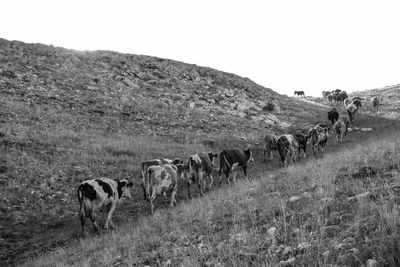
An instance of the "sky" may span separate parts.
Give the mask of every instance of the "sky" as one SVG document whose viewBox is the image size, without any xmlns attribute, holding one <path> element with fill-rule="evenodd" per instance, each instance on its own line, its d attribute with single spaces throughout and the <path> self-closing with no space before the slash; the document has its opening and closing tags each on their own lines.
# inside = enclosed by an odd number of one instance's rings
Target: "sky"
<svg viewBox="0 0 400 267">
<path fill-rule="evenodd" d="M 357 90 L 371 89 L 400 83 L 400 1 L 394 0 L 330 0 L 189 0 L 0 0 L 1 5 L 0 26 L 0 38 L 22 41 L 28 43 L 39 43 L 79 50 L 109 50 L 133 54 L 155 56 L 213 68 L 248 78 L 259 84 L 282 94 L 293 95 L 293 90 L 304 90 L 306 95 L 320 96 L 323 90 L 341 89 L 350 92 Z"/>
</svg>

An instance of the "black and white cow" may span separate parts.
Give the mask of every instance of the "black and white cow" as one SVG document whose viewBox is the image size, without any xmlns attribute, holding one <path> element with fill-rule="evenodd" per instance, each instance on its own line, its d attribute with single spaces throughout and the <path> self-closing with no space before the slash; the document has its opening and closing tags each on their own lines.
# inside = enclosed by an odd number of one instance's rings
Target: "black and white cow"
<svg viewBox="0 0 400 267">
<path fill-rule="evenodd" d="M 237 167 L 242 167 L 246 180 L 248 180 L 247 173 L 247 163 L 254 161 L 254 159 L 250 150 L 251 149 L 245 149 L 243 152 L 236 149 L 232 150 L 223 150 L 219 155 L 220 162 L 219 177 L 219 187 L 222 181 L 221 174 L 224 173 L 229 185 L 230 183 L 229 175 L 232 170 L 234 172 L 233 179 L 234 183 L 236 183 Z"/>
<path fill-rule="evenodd" d="M 157 165 L 151 166 L 146 170 L 145 186 L 147 197 L 150 201 L 151 213 L 155 212 L 154 211 L 154 203 L 158 195 L 163 194 L 166 196 L 166 192 L 171 192 L 170 206 L 173 207 L 177 202 L 175 198 L 177 192 L 178 184 L 178 180 L 183 177 L 184 179 L 188 169 L 187 165 L 177 164 L 178 165 L 170 164 L 164 164 L 162 165 Z"/>
<path fill-rule="evenodd" d="M 349 106 L 348 105 L 352 103 L 352 100 L 350 98 L 346 98 L 343 102 L 345 107 Z"/>
<path fill-rule="evenodd" d="M 188 190 L 188 197 L 191 198 L 190 188 L 191 182 L 197 183 L 201 196 L 203 196 L 206 189 L 206 183 L 205 176 L 209 177 L 210 182 L 206 190 L 210 190 L 213 184 L 213 177 L 212 173 L 215 165 L 215 160 L 218 155 L 214 153 L 210 152 L 206 154 L 204 153 L 195 154 L 190 156 L 188 162 L 189 172 L 189 176 L 187 180 Z"/>
<path fill-rule="evenodd" d="M 278 138 L 277 143 L 278 150 L 283 166 L 286 167 L 288 166 L 288 162 L 293 163 L 296 159 L 296 152 L 299 146 L 296 139 L 293 135 L 289 134 L 286 134 L 282 135 Z"/>
<path fill-rule="evenodd" d="M 352 103 L 346 107 L 347 112 L 349 116 L 350 121 L 351 123 L 354 119 L 358 109 L 357 108 L 355 105 L 355 104 Z"/>
<path fill-rule="evenodd" d="M 114 225 L 112 221 L 112 216 L 118 202 L 119 202 L 124 198 L 131 198 L 130 188 L 134 184 L 126 179 L 122 179 L 117 181 L 107 178 L 99 178 L 97 179 L 87 180 L 82 182 L 79 186 L 77 190 L 80 206 L 79 215 L 81 223 L 82 233 L 84 233 L 85 218 L 90 217 L 95 230 L 98 231 L 99 229 L 96 219 L 96 213 L 102 208 L 110 205 L 110 209 L 108 213 L 104 228 L 108 229 L 109 225 L 114 228 Z"/>
<path fill-rule="evenodd" d="M 143 191 L 143 195 L 145 200 L 148 200 L 147 197 L 145 185 L 145 181 L 146 173 L 147 169 L 151 166 L 155 166 L 165 164 L 172 164 L 176 165 L 179 164 L 183 164 L 183 161 L 179 158 L 169 159 L 163 158 L 159 158 L 161 159 L 157 159 L 147 160 L 143 162 L 141 162 L 141 172 L 142 180 L 141 184 Z"/>
</svg>

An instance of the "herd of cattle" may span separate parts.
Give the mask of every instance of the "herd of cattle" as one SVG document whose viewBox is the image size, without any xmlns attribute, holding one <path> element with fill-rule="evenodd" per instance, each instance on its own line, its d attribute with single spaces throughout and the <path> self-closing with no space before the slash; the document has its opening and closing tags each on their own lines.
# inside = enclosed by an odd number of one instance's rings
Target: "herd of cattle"
<svg viewBox="0 0 400 267">
<path fill-rule="evenodd" d="M 187 183 L 188 197 L 191 198 L 190 185 L 194 183 L 197 184 L 201 196 L 212 188 L 213 182 L 213 171 L 216 170 L 219 174 L 219 186 L 221 185 L 223 173 L 229 185 L 232 181 L 236 183 L 237 168 L 241 166 L 247 181 L 247 163 L 254 161 L 250 148 L 243 151 L 234 149 L 232 150 L 224 150 L 218 154 L 210 152 L 191 155 L 185 163 L 181 158 L 169 159 L 159 159 L 147 160 L 141 163 L 141 186 L 143 190 L 143 198 L 150 202 L 150 207 L 152 214 L 154 210 L 154 203 L 157 197 L 161 195 L 165 197 L 167 192 L 171 192 L 170 206 L 174 206 L 177 202 L 175 198 L 178 188 L 178 181 L 181 179 Z M 315 156 L 319 151 L 323 152 L 328 139 L 328 132 L 332 128 L 338 143 L 342 142 L 343 138 L 347 133 L 349 124 L 353 121 L 357 112 L 361 107 L 361 98 L 355 97 L 350 100 L 347 96 L 343 101 L 341 97 L 348 94 L 341 90 L 328 93 L 323 92 L 324 98 L 328 100 L 331 98 L 335 100 L 340 99 L 339 103 L 345 104 L 347 114 L 340 114 L 336 106 L 328 112 L 328 120 L 334 125 L 330 128 L 324 123 L 319 124 L 309 130 L 307 134 L 297 133 L 278 136 L 271 134 L 266 134 L 263 141 L 263 160 L 266 161 L 266 153 L 270 161 L 273 160 L 273 151 L 278 151 L 282 163 L 285 167 L 299 159 L 302 151 L 304 159 L 306 155 L 306 145 L 310 144 Z M 96 233 L 99 229 L 96 219 L 96 213 L 103 208 L 110 206 L 104 228 L 113 227 L 112 216 L 118 202 L 124 198 L 131 198 L 130 191 L 133 183 L 125 179 L 117 181 L 107 178 L 99 178 L 83 181 L 78 188 L 78 199 L 80 203 L 79 215 L 83 233 L 86 217 L 90 218 Z M 375 111 L 379 105 L 379 101 L 375 96 L 371 101 Z M 219 158 L 219 169 L 216 164 L 216 158 Z M 209 179 L 208 186 L 206 180 Z"/>
<path fill-rule="evenodd" d="M 218 154 L 210 152 L 191 155 L 186 163 L 179 158 L 169 159 L 164 158 L 160 159 L 147 160 L 141 163 L 141 184 L 143 191 L 143 198 L 150 202 L 151 213 L 154 213 L 154 203 L 157 197 L 161 195 L 165 197 L 167 192 L 171 192 L 170 202 L 170 206 L 174 206 L 177 202 L 175 198 L 178 187 L 178 181 L 181 179 L 187 183 L 188 197 L 191 198 L 190 185 L 194 183 L 198 186 L 201 196 L 212 188 L 213 182 L 213 171 L 219 170 L 219 186 L 221 185 L 223 174 L 226 178 L 229 185 L 232 181 L 236 183 L 237 168 L 242 167 L 246 179 L 248 179 L 247 174 L 247 163 L 254 161 L 252 154 L 249 148 L 242 151 L 234 149 L 232 150 L 224 150 Z M 81 223 L 82 232 L 84 232 L 85 221 L 88 216 L 91 220 L 96 233 L 99 229 L 96 219 L 96 214 L 103 208 L 110 206 L 104 228 L 113 227 L 112 216 L 118 202 L 125 198 L 131 199 L 130 189 L 134 184 L 123 178 L 118 182 L 108 178 L 100 178 L 83 181 L 78 188 L 78 199 L 80 203 L 79 215 Z M 215 160 L 219 157 L 220 161 L 219 169 L 217 169 Z M 209 181 L 208 186 L 206 180 L 207 176 Z"/>
</svg>

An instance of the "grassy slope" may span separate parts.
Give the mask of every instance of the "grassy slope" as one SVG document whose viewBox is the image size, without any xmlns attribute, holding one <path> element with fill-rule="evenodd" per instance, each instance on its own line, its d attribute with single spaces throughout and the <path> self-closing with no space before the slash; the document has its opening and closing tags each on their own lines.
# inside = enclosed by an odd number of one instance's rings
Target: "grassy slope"
<svg viewBox="0 0 400 267">
<path fill-rule="evenodd" d="M 75 265 L 82 266 L 104 265 L 153 266 L 247 266 L 274 265 L 289 260 L 295 265 L 310 266 L 329 264 L 358 266 L 363 264 L 369 259 L 377 259 L 382 265 L 395 266 L 400 265 L 400 225 L 399 194 L 400 187 L 399 164 L 400 146 L 398 128 L 394 130 L 364 137 L 360 143 L 350 143 L 318 160 L 313 160 L 268 174 L 261 170 L 253 171 L 251 175 L 257 179 L 249 183 L 241 182 L 235 187 L 213 191 L 204 198 L 200 198 L 181 204 L 177 208 L 158 211 L 154 216 L 146 217 L 133 224 L 127 223 L 115 231 L 99 236 L 76 242 L 70 247 L 59 249 L 54 253 L 46 255 L 28 263 L 27 266 Z M 347 198 L 369 191 L 370 196 L 353 201 Z M 275 235 L 271 235 L 268 230 L 273 227 L 277 228 Z"/>
<path fill-rule="evenodd" d="M 37 254 L 75 243 L 79 236 L 75 190 L 78 183 L 84 179 L 102 176 L 116 178 L 125 177 L 138 178 L 138 162 L 146 158 L 180 156 L 184 158 L 191 153 L 212 149 L 216 151 L 226 147 L 244 147 L 250 145 L 255 151 L 257 161 L 250 172 L 256 177 L 280 168 L 279 163 L 261 164 L 261 147 L 257 145 L 265 130 L 263 116 L 275 115 L 279 120 L 292 124 L 288 129 L 275 125 L 267 129 L 277 133 L 299 131 L 306 131 L 311 125 L 326 121 L 326 107 L 314 105 L 280 95 L 249 80 L 235 75 L 174 61 L 143 56 L 128 55 L 105 51 L 83 53 L 59 48 L 0 40 L 1 50 L 0 89 L 0 177 L 2 201 L 0 205 L 0 234 L 0 260 L 11 264 Z M 142 200 L 140 187 L 134 187 L 134 200 L 124 204 L 117 210 L 115 220 L 120 227 L 126 220 L 131 225 L 137 225 L 149 213 L 148 204 Z M 260 102 L 258 109 L 271 102 L 280 107 L 281 113 L 277 110 L 270 112 L 251 108 L 241 113 L 235 107 L 245 95 L 249 100 Z M 355 133 L 345 144 L 350 144 L 369 133 Z M 378 120 L 373 125 L 395 127 L 390 120 Z M 187 200 L 186 192 L 179 190 L 178 201 Z M 368 127 L 368 116 L 355 122 Z M 211 194 L 235 196 L 229 190 Z M 91 253 L 96 250 L 92 248 L 80 256 L 92 258 Z M 201 103 L 193 109 L 188 106 L 191 102 Z M 328 152 L 338 149 L 330 142 Z M 145 255 L 139 261 L 151 260 L 151 256 Z M 165 206 L 165 202 L 159 201 L 158 208 Z M 233 92 L 231 96 L 224 95 L 226 90 Z M 215 103 L 205 102 L 213 98 Z"/>
<path fill-rule="evenodd" d="M 293 129 L 305 130 L 312 125 L 325 119 L 324 108 L 280 95 L 245 78 L 211 69 L 166 59 L 117 53 L 108 51 L 80 52 L 37 44 L 28 44 L 0 39 L 0 230 L 0 261 L 11 264 L 62 245 L 66 245 L 79 236 L 77 217 L 76 185 L 85 179 L 102 176 L 114 178 L 138 178 L 139 162 L 147 158 L 180 156 L 184 158 L 191 154 L 212 149 L 216 151 L 224 147 L 251 147 L 256 149 L 265 130 L 264 118 L 274 115 L 279 121 L 291 124 Z M 140 187 L 134 187 L 134 201 L 125 204 L 116 215 L 116 221 L 120 222 L 127 217 L 133 221 L 148 213 L 148 204 L 142 200 Z M 236 107 L 244 98 L 256 104 L 242 111 Z M 286 129 L 277 124 L 270 127 L 270 131 L 282 132 Z M 261 110 L 268 104 L 272 104 L 274 111 Z M 180 191 L 178 200 L 187 199 L 185 192 Z M 189 107 L 191 103 L 197 104 L 194 108 Z"/>
</svg>

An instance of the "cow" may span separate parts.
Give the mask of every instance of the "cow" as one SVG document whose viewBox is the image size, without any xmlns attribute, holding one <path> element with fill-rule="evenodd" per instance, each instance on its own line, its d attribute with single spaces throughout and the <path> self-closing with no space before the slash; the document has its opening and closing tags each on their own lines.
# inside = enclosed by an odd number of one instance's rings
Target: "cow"
<svg viewBox="0 0 400 267">
<path fill-rule="evenodd" d="M 298 155 L 300 159 L 301 151 L 302 149 L 303 151 L 303 157 L 306 158 L 306 145 L 307 147 L 308 136 L 299 133 L 297 133 L 293 135 L 295 137 L 298 144 Z"/>
<path fill-rule="evenodd" d="M 334 99 L 334 94 L 333 93 L 329 93 L 327 96 L 327 98 L 328 102 L 332 102 Z"/>
<path fill-rule="evenodd" d="M 98 178 L 81 182 L 77 190 L 78 198 L 80 205 L 79 214 L 81 225 L 82 233 L 84 233 L 84 226 L 86 217 L 90 217 L 95 231 L 99 232 L 99 227 L 96 221 L 96 213 L 103 208 L 110 205 L 110 207 L 104 227 L 104 229 L 108 229 L 110 224 L 111 228 L 115 228 L 112 220 L 112 216 L 118 202 L 121 202 L 123 198 L 131 198 L 130 188 L 134 185 L 126 179 L 122 179 L 117 181 L 107 178 Z"/>
<path fill-rule="evenodd" d="M 353 103 L 349 105 L 346 108 L 347 112 L 349 116 L 350 121 L 351 123 L 354 119 L 358 109 L 357 108 Z"/>
<path fill-rule="evenodd" d="M 356 99 L 361 101 L 365 99 L 360 97 L 355 96 L 355 97 L 352 98 L 353 101 L 356 100 Z"/>
<path fill-rule="evenodd" d="M 348 128 L 350 123 L 350 120 L 348 116 L 344 114 L 341 114 L 338 120 L 339 122 L 339 120 L 343 122 L 345 125 L 346 126 L 344 135 L 346 136 L 348 132 Z"/>
<path fill-rule="evenodd" d="M 380 103 L 378 97 L 374 97 L 371 99 L 371 103 L 373 107 L 374 112 L 378 112 L 379 111 L 379 107 Z"/>
<path fill-rule="evenodd" d="M 309 142 L 313 150 L 313 154 L 316 155 L 318 150 L 319 151 L 323 152 L 327 142 L 329 129 L 323 125 L 317 125 L 309 130 L 308 136 Z"/>
<path fill-rule="evenodd" d="M 284 168 L 288 166 L 288 162 L 290 159 L 290 163 L 294 163 L 296 156 L 296 152 L 299 146 L 296 139 L 293 135 L 289 134 L 285 134 L 283 135 L 282 135 L 278 138 L 277 143 L 278 151 Z"/>
<path fill-rule="evenodd" d="M 340 114 L 339 113 L 337 109 L 336 108 L 332 108 L 329 112 L 328 110 L 328 120 L 331 121 L 332 125 L 338 120 Z"/>
<path fill-rule="evenodd" d="M 351 102 L 358 108 L 356 109 L 360 109 L 362 105 L 361 100 L 357 99 L 355 99 Z"/>
<path fill-rule="evenodd" d="M 342 143 L 343 139 L 343 137 L 347 132 L 347 127 L 343 120 L 339 120 L 334 124 L 333 128 L 336 135 L 336 139 L 337 143 Z"/>
<path fill-rule="evenodd" d="M 171 196 L 170 205 L 172 207 L 177 204 L 175 197 L 177 190 L 178 186 L 178 182 L 179 178 L 188 179 L 185 177 L 188 171 L 188 166 L 181 164 L 173 165 L 175 164 L 163 164 L 159 165 L 150 166 L 146 172 L 145 185 L 146 190 L 147 198 L 150 202 L 151 213 L 154 213 L 154 203 L 158 195 L 163 193 L 165 194 L 169 191 L 171 192 Z"/>
<path fill-rule="evenodd" d="M 214 153 L 210 152 L 207 154 L 203 153 L 192 155 L 189 158 L 188 162 L 189 172 L 189 176 L 187 180 L 188 192 L 188 196 L 191 200 L 190 186 L 192 182 L 197 183 L 201 196 L 203 196 L 205 190 L 210 190 L 213 184 L 213 178 L 212 174 L 215 164 L 214 162 L 218 155 Z M 210 180 L 208 187 L 206 188 L 205 176 L 208 176 Z"/>
<path fill-rule="evenodd" d="M 264 140 L 263 157 L 263 161 L 265 162 L 266 160 L 265 155 L 268 154 L 270 162 L 271 161 L 273 160 L 273 151 L 277 150 L 277 136 L 272 134 L 266 134 L 264 137 L 263 142 Z"/>
<path fill-rule="evenodd" d="M 352 103 L 352 100 L 350 98 L 346 98 L 343 102 L 345 107 L 349 106 L 348 105 Z"/>
<path fill-rule="evenodd" d="M 169 159 L 163 158 L 159 158 L 161 159 L 157 159 L 147 160 L 141 163 L 141 169 L 142 181 L 141 185 L 143 190 L 144 199 L 148 201 L 145 187 L 145 178 L 147 169 L 151 166 L 166 164 L 172 164 L 176 165 L 179 164 L 183 164 L 183 161 L 179 158 Z"/>
<path fill-rule="evenodd" d="M 330 93 L 329 91 L 322 91 L 322 95 L 325 100 Z"/>
<path fill-rule="evenodd" d="M 219 155 L 220 162 L 219 175 L 219 186 L 221 186 L 222 179 L 221 178 L 221 174 L 224 173 L 229 185 L 230 183 L 229 175 L 231 171 L 234 173 L 232 181 L 236 184 L 236 178 L 237 172 L 236 170 L 238 167 L 242 167 L 246 180 L 248 180 L 247 173 L 247 164 L 254 161 L 251 150 L 246 148 L 243 152 L 236 149 L 231 150 L 223 150 Z"/>
<path fill-rule="evenodd" d="M 305 97 L 305 95 L 304 91 L 294 91 L 294 95 L 296 96 L 297 95 L 303 97 Z"/>
<path fill-rule="evenodd" d="M 346 92 L 347 91 L 342 91 L 338 93 L 338 102 L 343 102 L 347 97 L 348 99 L 348 96 Z"/>
</svg>

